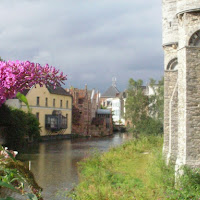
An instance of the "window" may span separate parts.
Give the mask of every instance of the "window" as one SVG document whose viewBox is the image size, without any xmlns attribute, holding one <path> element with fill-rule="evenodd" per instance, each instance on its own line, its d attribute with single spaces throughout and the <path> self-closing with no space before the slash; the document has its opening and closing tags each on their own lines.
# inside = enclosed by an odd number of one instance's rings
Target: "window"
<svg viewBox="0 0 200 200">
<path fill-rule="evenodd" d="M 62 109 L 62 100 L 60 100 L 60 106 Z"/>
<path fill-rule="evenodd" d="M 37 97 L 36 101 L 36 105 L 39 106 L 40 97 Z"/>
<path fill-rule="evenodd" d="M 45 115 L 45 128 L 50 130 L 53 131 L 57 131 L 63 129 L 67 129 L 67 125 L 68 115 L 65 116 L 67 117 L 65 117 L 60 114 L 58 115 Z"/>
<path fill-rule="evenodd" d="M 177 70 L 178 64 L 178 60 L 179 59 L 175 58 L 173 59 L 169 62 L 167 66 L 167 70 L 172 70 L 170 71 L 174 70 Z"/>
<path fill-rule="evenodd" d="M 67 126 L 68 122 L 67 124 L 68 116 L 67 114 L 66 117 L 62 116 L 61 121 L 62 119 L 61 124 L 61 129 L 67 129 Z"/>
<path fill-rule="evenodd" d="M 45 101 L 45 106 L 48 107 L 48 98 L 46 98 Z"/>
<path fill-rule="evenodd" d="M 39 121 L 39 112 L 36 113 L 36 117 Z"/>
<path fill-rule="evenodd" d="M 58 119 L 56 117 L 52 117 L 50 121 L 50 125 L 51 129 L 57 129 L 58 127 Z"/>
<path fill-rule="evenodd" d="M 58 117 L 56 116 L 50 115 L 46 115 L 45 118 L 45 128 L 55 130 L 59 129 L 58 128 Z"/>
<path fill-rule="evenodd" d="M 199 30 L 195 32 L 191 37 L 189 41 L 189 46 L 198 47 L 200 47 L 200 30 Z"/>
<path fill-rule="evenodd" d="M 66 108 L 68 108 L 68 99 L 66 102 Z"/>
<path fill-rule="evenodd" d="M 55 107 L 55 99 L 53 99 L 53 107 Z"/>
</svg>

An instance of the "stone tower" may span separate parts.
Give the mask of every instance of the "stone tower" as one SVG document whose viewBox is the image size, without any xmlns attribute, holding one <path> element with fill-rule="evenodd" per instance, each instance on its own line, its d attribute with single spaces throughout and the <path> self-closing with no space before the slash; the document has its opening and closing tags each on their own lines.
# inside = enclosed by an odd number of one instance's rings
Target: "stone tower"
<svg viewBox="0 0 200 200">
<path fill-rule="evenodd" d="M 167 162 L 171 161 L 176 164 L 177 169 L 184 164 L 193 167 L 200 167 L 200 0 L 163 0 L 163 46 L 165 58 L 164 60 L 165 72 L 165 94 L 164 111 L 165 115 L 164 122 L 164 143 L 163 152 Z"/>
</svg>

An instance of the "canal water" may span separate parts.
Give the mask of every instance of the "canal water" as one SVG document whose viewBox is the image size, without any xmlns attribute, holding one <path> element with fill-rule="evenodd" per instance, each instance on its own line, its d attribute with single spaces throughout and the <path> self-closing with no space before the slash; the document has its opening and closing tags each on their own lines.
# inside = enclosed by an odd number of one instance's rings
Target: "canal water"
<svg viewBox="0 0 200 200">
<path fill-rule="evenodd" d="M 70 190 L 79 183 L 78 176 L 77 163 L 92 154 L 92 152 L 97 150 L 101 152 L 109 151 L 109 148 L 119 145 L 123 143 L 132 137 L 126 133 L 117 133 L 112 136 L 100 138 L 81 138 L 69 140 L 56 141 L 52 141 L 41 143 L 37 145 L 32 145 L 22 151 L 19 151 L 18 159 L 24 162 L 28 165 L 28 162 L 31 161 L 31 170 L 36 178 L 37 182 L 43 189 L 43 196 L 45 200 L 61 200 L 60 194 Z"/>
</svg>

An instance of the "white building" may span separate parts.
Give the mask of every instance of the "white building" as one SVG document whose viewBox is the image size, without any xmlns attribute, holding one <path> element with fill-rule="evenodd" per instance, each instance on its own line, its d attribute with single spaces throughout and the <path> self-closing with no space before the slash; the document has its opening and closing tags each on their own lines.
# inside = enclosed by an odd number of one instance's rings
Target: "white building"
<svg viewBox="0 0 200 200">
<path fill-rule="evenodd" d="M 113 118 L 114 123 L 117 125 L 125 125 L 125 116 L 124 118 L 125 110 L 125 100 L 126 100 L 125 96 L 125 92 L 121 92 L 117 89 L 116 84 L 116 79 L 114 79 L 113 82 L 112 86 L 111 86 L 107 89 L 105 93 L 102 94 L 101 99 L 101 105 L 107 108 L 108 109 L 112 110 Z"/>
</svg>

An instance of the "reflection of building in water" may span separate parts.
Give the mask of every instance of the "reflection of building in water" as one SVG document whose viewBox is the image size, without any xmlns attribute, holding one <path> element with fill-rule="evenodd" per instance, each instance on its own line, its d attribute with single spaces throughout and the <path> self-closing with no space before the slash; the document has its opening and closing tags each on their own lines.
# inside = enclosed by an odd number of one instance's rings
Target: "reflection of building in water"
<svg viewBox="0 0 200 200">
<path fill-rule="evenodd" d="M 71 134 L 72 114 L 72 96 L 68 93 L 61 87 L 56 87 L 55 89 L 52 85 L 47 87 L 45 86 L 41 87 L 37 86 L 30 89 L 28 89 L 24 90 L 23 93 L 26 97 L 28 101 L 30 107 L 33 114 L 35 114 L 38 119 L 40 123 L 41 129 L 41 136 L 51 135 L 64 134 Z M 21 102 L 17 99 L 11 99 L 6 102 L 8 105 L 20 108 L 25 111 L 27 111 L 27 106 L 23 103 Z"/>
<path fill-rule="evenodd" d="M 71 179 L 71 184 L 75 182 L 73 173 L 70 172 L 74 169 L 74 166 L 72 166 L 72 155 L 71 145 L 69 140 L 66 141 L 57 143 L 58 142 L 52 142 L 48 144 L 46 143 L 41 143 L 39 146 L 39 152 L 32 162 L 32 170 L 36 177 L 38 184 L 42 186 L 41 187 L 45 188 L 44 191 L 45 197 L 47 198 L 49 193 L 56 193 L 58 189 L 59 190 L 63 190 L 69 186 L 64 184 L 67 179 L 69 183 Z"/>
</svg>

